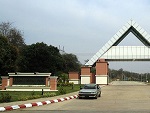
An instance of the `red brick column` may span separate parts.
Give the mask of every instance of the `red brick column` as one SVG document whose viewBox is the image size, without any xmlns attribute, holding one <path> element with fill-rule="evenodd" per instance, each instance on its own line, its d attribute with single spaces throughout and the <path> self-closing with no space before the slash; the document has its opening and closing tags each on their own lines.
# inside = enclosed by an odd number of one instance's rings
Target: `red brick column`
<svg viewBox="0 0 150 113">
<path fill-rule="evenodd" d="M 108 73 L 108 62 L 107 62 L 103 59 L 101 59 L 97 61 L 96 64 L 96 75 L 107 75 Z"/>
<path fill-rule="evenodd" d="M 91 72 L 91 67 L 88 67 L 84 66 L 82 67 L 81 68 L 81 75 L 90 75 L 91 74 L 90 70 Z"/>
<path fill-rule="evenodd" d="M 95 74 L 93 73 L 91 73 L 91 77 L 90 80 L 91 78 L 91 83 L 95 83 L 96 78 L 95 80 Z"/>
<path fill-rule="evenodd" d="M 8 83 L 7 84 L 8 80 L 8 76 L 1 76 L 2 80 L 2 90 L 6 90 L 6 87 Z"/>
<path fill-rule="evenodd" d="M 13 77 L 11 75 L 9 78 L 9 86 L 12 86 L 13 84 Z"/>
<path fill-rule="evenodd" d="M 51 76 L 50 79 L 50 90 L 57 90 L 57 78 L 59 78 L 55 76 Z"/>
<path fill-rule="evenodd" d="M 104 85 L 108 84 L 108 62 L 105 61 L 105 59 L 101 59 L 97 61 L 96 64 L 96 76 L 95 74 L 96 78 L 96 84 L 104 84 Z"/>
<path fill-rule="evenodd" d="M 81 67 L 81 76 L 80 74 L 81 78 L 81 84 L 86 84 L 91 83 L 92 79 L 91 81 L 92 76 L 91 78 L 92 74 L 91 73 L 91 67 L 89 66 L 85 66 Z"/>
<path fill-rule="evenodd" d="M 80 83 L 80 79 L 79 72 L 69 72 L 69 82 L 76 84 L 79 84 Z"/>
<path fill-rule="evenodd" d="M 70 81 L 72 79 L 79 79 L 79 72 L 69 72 L 69 77 Z"/>
</svg>

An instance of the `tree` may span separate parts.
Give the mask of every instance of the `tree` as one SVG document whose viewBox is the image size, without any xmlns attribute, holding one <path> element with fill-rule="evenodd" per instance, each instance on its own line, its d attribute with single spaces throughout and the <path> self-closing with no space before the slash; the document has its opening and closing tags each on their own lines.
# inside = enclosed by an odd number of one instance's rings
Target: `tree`
<svg viewBox="0 0 150 113">
<path fill-rule="evenodd" d="M 19 59 L 19 71 L 24 72 L 50 72 L 54 74 L 55 73 L 58 71 L 62 71 L 61 70 L 63 66 L 63 63 L 62 58 L 60 54 L 58 49 L 55 47 L 50 45 L 49 47 L 48 45 L 43 43 L 38 43 L 26 46 L 22 51 L 21 56 Z"/>
<path fill-rule="evenodd" d="M 58 82 L 61 83 L 67 83 L 69 78 L 68 79 L 68 74 L 64 73 L 60 74 L 58 76 Z"/>
<path fill-rule="evenodd" d="M 14 46 L 9 43 L 7 39 L 8 38 L 3 37 L 5 36 L 0 35 L 0 73 L 1 75 L 5 75 L 9 72 L 13 72 L 16 71 L 17 67 L 16 62 L 18 55 L 18 49 Z"/>
<path fill-rule="evenodd" d="M 62 55 L 64 62 L 64 72 L 68 73 L 70 71 L 79 71 L 80 69 L 81 64 L 80 63 L 78 60 L 77 56 L 73 54 L 66 54 L 68 53 Z"/>
<path fill-rule="evenodd" d="M 8 42 L 12 44 L 12 45 L 17 47 L 18 48 L 23 47 L 25 45 L 23 36 L 20 30 L 19 30 L 14 27 L 11 26 L 13 25 L 9 22 L 2 22 L 0 25 L 0 34 L 8 39 Z"/>
</svg>

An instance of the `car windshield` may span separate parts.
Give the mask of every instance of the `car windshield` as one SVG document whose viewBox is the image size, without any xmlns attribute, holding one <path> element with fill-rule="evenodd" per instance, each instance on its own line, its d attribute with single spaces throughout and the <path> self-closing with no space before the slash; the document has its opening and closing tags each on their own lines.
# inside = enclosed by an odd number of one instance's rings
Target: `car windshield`
<svg viewBox="0 0 150 113">
<path fill-rule="evenodd" d="M 84 89 L 96 89 L 96 85 L 86 85 L 85 84 Z"/>
</svg>

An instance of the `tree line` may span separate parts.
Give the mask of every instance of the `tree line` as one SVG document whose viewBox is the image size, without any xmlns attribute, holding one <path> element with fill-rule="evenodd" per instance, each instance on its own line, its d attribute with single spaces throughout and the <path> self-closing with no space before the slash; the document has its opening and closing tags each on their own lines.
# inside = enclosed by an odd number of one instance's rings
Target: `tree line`
<svg viewBox="0 0 150 113">
<path fill-rule="evenodd" d="M 51 45 L 48 45 L 43 42 L 38 42 L 34 44 L 29 45 L 25 44 L 22 32 L 16 28 L 12 26 L 12 23 L 8 22 L 4 22 L 0 23 L 0 76 L 4 76 L 8 74 L 10 72 L 42 72 L 47 73 L 45 72 L 50 72 L 54 75 L 56 75 L 60 73 L 67 73 L 70 71 L 79 71 L 80 69 L 80 65 L 81 65 L 76 55 L 67 53 L 61 54 L 60 53 L 58 48 Z"/>
<path fill-rule="evenodd" d="M 128 81 L 137 81 L 146 82 L 150 82 L 150 73 L 138 73 L 127 71 L 126 71 L 121 68 L 122 69 L 117 70 L 111 69 L 109 69 L 109 76 L 111 80 L 115 80 Z"/>
</svg>

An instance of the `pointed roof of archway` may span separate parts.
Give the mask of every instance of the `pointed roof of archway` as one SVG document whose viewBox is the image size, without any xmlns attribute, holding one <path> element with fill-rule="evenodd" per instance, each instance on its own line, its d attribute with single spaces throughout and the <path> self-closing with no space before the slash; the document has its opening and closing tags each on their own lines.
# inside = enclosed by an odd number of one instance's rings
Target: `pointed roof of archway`
<svg viewBox="0 0 150 113">
<path fill-rule="evenodd" d="M 117 46 L 130 32 L 134 34 L 145 46 L 150 46 L 150 35 L 140 26 L 135 21 L 131 20 L 127 22 L 113 37 L 98 51 L 85 65 L 89 66 L 89 65 L 91 66 L 104 54 L 113 46 Z"/>
</svg>

